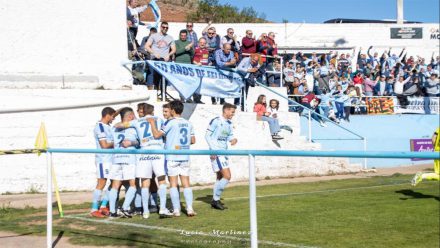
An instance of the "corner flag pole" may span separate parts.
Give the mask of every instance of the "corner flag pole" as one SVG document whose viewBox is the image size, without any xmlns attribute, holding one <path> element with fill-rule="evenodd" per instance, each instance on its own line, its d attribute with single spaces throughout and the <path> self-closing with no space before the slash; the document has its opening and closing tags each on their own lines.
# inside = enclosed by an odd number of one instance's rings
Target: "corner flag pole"
<svg viewBox="0 0 440 248">
<path fill-rule="evenodd" d="M 38 149 L 47 149 L 49 145 L 48 146 L 48 142 L 47 135 L 44 123 L 42 122 L 40 126 L 39 132 L 38 132 L 35 144 L 35 148 Z M 56 176 L 52 160 L 50 160 L 51 171 L 53 184 L 54 185 L 57 203 L 58 208 L 60 217 L 64 217 L 61 201 L 59 193 L 59 189 L 57 183 Z M 38 153 L 39 157 L 41 153 Z"/>
</svg>

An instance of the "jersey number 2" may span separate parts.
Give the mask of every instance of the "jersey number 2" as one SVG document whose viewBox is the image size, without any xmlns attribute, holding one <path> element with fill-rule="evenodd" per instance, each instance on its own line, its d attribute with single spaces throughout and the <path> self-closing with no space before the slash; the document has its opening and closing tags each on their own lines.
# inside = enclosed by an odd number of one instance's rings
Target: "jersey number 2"
<svg viewBox="0 0 440 248">
<path fill-rule="evenodd" d="M 152 135 L 148 132 L 149 128 L 149 123 L 147 122 L 142 122 L 140 125 L 141 127 L 145 127 L 143 137 L 144 138 L 151 136 Z"/>
</svg>

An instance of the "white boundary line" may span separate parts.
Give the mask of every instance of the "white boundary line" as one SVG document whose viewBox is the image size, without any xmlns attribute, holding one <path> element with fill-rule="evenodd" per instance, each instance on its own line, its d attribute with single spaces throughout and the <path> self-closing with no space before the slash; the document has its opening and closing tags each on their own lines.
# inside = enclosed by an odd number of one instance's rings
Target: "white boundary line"
<svg viewBox="0 0 440 248">
<path fill-rule="evenodd" d="M 257 196 L 257 198 L 276 197 L 290 196 L 295 195 L 302 195 L 320 193 L 336 192 L 343 191 L 347 191 L 359 189 L 367 189 L 385 187 L 390 186 L 403 185 L 408 184 L 408 186 L 410 182 L 409 181 L 405 183 L 386 184 L 382 185 L 368 186 L 359 187 L 345 188 L 338 189 L 322 190 L 317 191 L 301 192 L 295 192 L 291 193 L 279 194 L 263 195 Z M 236 200 L 247 199 L 250 197 L 233 197 L 229 198 L 223 198 L 226 200 Z"/>
<path fill-rule="evenodd" d="M 76 219 L 89 222 L 105 224 L 112 224 L 116 225 L 133 227 L 146 229 L 157 230 L 176 233 L 181 233 L 187 230 L 163 227 L 148 225 L 133 223 L 123 222 L 119 222 L 108 220 L 98 220 L 89 218 L 81 217 L 86 215 L 81 214 L 77 215 L 66 216 L 63 218 Z M 232 236 L 222 235 L 218 235 L 207 233 L 193 232 L 196 234 L 186 235 L 182 235 L 182 237 L 201 236 L 210 237 L 221 238 L 238 241 L 243 241 L 250 242 L 250 238 L 241 238 Z M 298 245 L 279 242 L 267 241 L 263 240 L 259 240 L 258 243 L 268 245 L 285 247 L 304 248 L 319 248 L 315 246 Z"/>
</svg>

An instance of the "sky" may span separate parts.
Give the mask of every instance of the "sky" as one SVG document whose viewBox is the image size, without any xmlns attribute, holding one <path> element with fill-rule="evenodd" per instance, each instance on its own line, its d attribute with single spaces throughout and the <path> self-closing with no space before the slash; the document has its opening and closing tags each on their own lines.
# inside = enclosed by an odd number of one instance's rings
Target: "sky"
<svg viewBox="0 0 440 248">
<path fill-rule="evenodd" d="M 228 4 L 240 8 L 252 6 L 257 12 L 266 14 L 266 19 L 273 22 L 282 22 L 284 18 L 290 22 L 322 23 L 327 20 L 338 18 L 363 19 L 396 19 L 396 0 L 303 0 L 220 0 L 220 4 Z M 439 23 L 439 0 L 403 0 L 404 6 L 404 19 L 410 21 L 418 21 L 428 23 Z"/>
</svg>

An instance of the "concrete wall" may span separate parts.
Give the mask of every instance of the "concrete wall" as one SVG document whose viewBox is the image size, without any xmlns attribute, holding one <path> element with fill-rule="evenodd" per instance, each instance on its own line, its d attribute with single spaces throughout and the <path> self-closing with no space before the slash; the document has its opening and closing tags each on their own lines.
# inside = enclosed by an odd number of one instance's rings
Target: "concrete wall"
<svg viewBox="0 0 440 248">
<path fill-rule="evenodd" d="M 100 118 L 101 107 L 84 109 L 10 114 L 0 114 L 0 149 L 20 149 L 33 147 L 40 123 L 44 121 L 46 126 L 50 147 L 57 148 L 95 148 L 95 144 L 92 131 L 95 124 Z M 3 89 L 0 93 L 0 109 L 30 107 L 54 106 L 83 103 L 87 102 L 117 100 L 143 96 L 150 93 L 153 100 L 156 92 L 136 91 L 131 90 L 121 91 L 97 90 L 23 90 Z M 308 143 L 299 133 L 299 118 L 295 113 L 280 112 L 281 124 L 288 125 L 293 129 L 293 133 L 282 131 L 285 140 L 274 143 L 271 139 L 267 123 L 256 121 L 255 113 L 246 113 L 238 112 L 234 120 L 234 130 L 239 141 L 235 149 L 266 149 L 319 150 L 321 145 L 313 143 Z M 256 161 L 258 178 L 270 177 L 320 175 L 358 171 L 361 166 L 354 164 L 349 165 L 346 159 L 309 158 L 257 157 Z M 38 157 L 34 154 L 20 155 L 0 156 L 0 163 L 3 173 L 0 173 L 0 193 L 8 192 L 22 192 L 45 189 L 46 167 L 46 159 L 44 155 Z M 62 190 L 91 190 L 95 183 L 94 154 L 54 154 L 53 158 L 59 185 Z M 204 136 L 210 120 L 221 113 L 221 105 L 199 105 L 187 104 L 185 115 L 194 125 L 197 143 L 191 149 L 208 149 Z M 193 156 L 191 164 L 192 183 L 211 183 L 215 181 L 208 156 Z M 232 168 L 233 180 L 244 180 L 248 179 L 247 157 L 232 157 L 233 164 Z M 156 114 L 161 115 L 161 103 L 152 100 L 156 107 Z M 132 103 L 131 107 L 136 108 L 136 104 Z M 123 105 L 115 105 L 116 109 Z"/>
<path fill-rule="evenodd" d="M 106 88 L 120 88 L 124 85 L 131 85 L 130 79 L 131 75 L 120 66 L 120 62 L 127 59 L 127 41 L 125 15 L 125 1 L 114 1 L 98 0 L 94 1 L 76 0 L 55 1 L 51 0 L 33 1 L 18 0 L 16 1 L 1 1 L 0 16 L 0 32 L 2 37 L 0 41 L 0 84 L 2 88 L 6 87 L 33 87 L 37 86 L 43 88 L 49 85 L 59 88 L 66 87 L 66 83 L 73 83 L 73 87 L 95 88 L 102 85 Z"/>
<path fill-rule="evenodd" d="M 438 55 L 439 53 L 439 23 L 415 24 L 406 24 L 402 25 L 394 24 L 323 24 L 291 23 L 283 24 L 277 23 L 255 24 L 241 24 L 233 23 L 231 24 L 213 24 L 216 29 L 218 34 L 222 36 L 226 35 L 226 29 L 232 27 L 241 42 L 246 30 L 251 29 L 257 37 L 263 32 L 267 33 L 271 31 L 275 32 L 277 44 L 281 47 L 289 47 L 296 51 L 321 51 L 326 52 L 336 48 L 349 51 L 353 48 L 357 48 L 362 47 L 365 51 L 371 45 L 381 54 L 384 50 L 393 47 L 392 52 L 398 53 L 404 47 L 406 47 L 409 55 L 418 55 L 430 59 L 433 52 Z M 390 29 L 396 27 L 419 27 L 423 28 L 423 39 L 390 39 Z M 176 39 L 180 30 L 185 28 L 185 23 L 170 23 L 169 33 Z M 206 24 L 202 24 L 194 23 L 194 29 L 200 36 Z M 148 32 L 141 28 L 136 39 L 141 40 Z M 435 39 L 431 39 L 431 35 L 435 35 Z"/>
<path fill-rule="evenodd" d="M 366 138 L 368 144 L 367 151 L 410 151 L 410 139 L 430 138 L 440 122 L 440 115 L 435 115 L 406 114 L 408 115 L 372 115 L 368 116 L 350 115 L 350 123 L 342 122 L 341 125 Z M 363 143 L 357 140 L 345 140 L 356 138 L 341 129 L 330 124 L 325 128 L 319 126 L 316 122 L 312 122 L 312 137 L 321 144 L 323 150 L 363 150 Z M 386 167 L 406 165 L 411 165 L 423 163 L 432 163 L 432 161 L 422 160 L 424 161 L 412 161 L 409 159 L 368 159 L 368 167 Z M 308 132 L 308 127 L 307 118 L 301 117 L 301 134 L 306 136 Z M 363 159 L 349 159 L 354 163 L 363 161 Z"/>
</svg>

